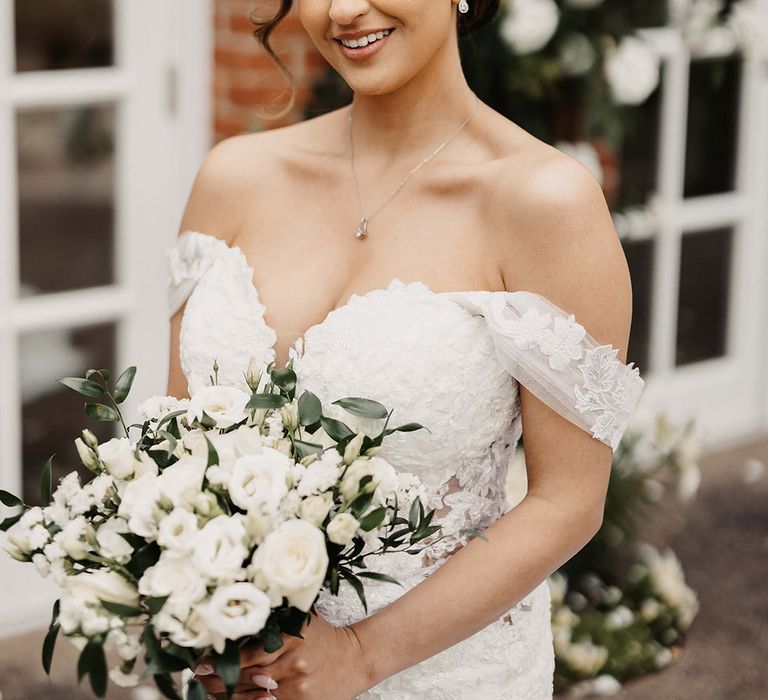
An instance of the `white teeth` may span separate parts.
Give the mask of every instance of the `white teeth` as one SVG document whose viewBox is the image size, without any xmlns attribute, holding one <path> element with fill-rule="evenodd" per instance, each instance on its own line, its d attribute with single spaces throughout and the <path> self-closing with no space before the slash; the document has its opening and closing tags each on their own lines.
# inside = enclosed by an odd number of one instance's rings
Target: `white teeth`
<svg viewBox="0 0 768 700">
<path fill-rule="evenodd" d="M 340 43 L 350 48 L 363 47 L 388 35 L 392 30 L 385 30 L 377 32 L 355 39 L 342 39 Z"/>
</svg>

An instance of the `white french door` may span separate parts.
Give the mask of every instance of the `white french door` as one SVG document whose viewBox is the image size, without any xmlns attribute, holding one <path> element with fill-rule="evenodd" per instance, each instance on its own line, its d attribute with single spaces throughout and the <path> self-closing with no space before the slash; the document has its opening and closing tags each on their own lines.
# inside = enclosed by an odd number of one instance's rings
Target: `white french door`
<svg viewBox="0 0 768 700">
<path fill-rule="evenodd" d="M 199 160 L 209 145 L 211 6 L 208 0 L 53 0 L 43 4 L 20 0 L 0 0 L 0 487 L 23 495 L 27 503 L 35 502 L 41 468 L 53 452 L 56 477 L 78 466 L 72 442 L 86 424 L 104 439 L 113 436 L 112 424 L 95 424 L 83 414 L 83 399 L 55 381 L 62 376 L 82 376 L 89 367 L 117 372 L 136 364 L 139 370 L 125 412 L 130 421 L 137 401 L 150 393 L 164 393 L 167 377 L 166 267 L 162 249 L 175 237 L 181 208 Z M 39 577 L 32 566 L 18 564 L 2 553 L 0 560 L 0 636 L 44 623 L 56 594 L 53 585 Z"/>
</svg>

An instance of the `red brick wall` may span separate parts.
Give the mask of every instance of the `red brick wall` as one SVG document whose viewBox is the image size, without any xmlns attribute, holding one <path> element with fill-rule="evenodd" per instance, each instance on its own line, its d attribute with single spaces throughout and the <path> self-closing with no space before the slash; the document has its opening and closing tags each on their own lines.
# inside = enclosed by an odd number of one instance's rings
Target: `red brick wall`
<svg viewBox="0 0 768 700">
<path fill-rule="evenodd" d="M 289 114 L 278 120 L 261 118 L 260 113 L 277 113 L 287 102 L 290 94 L 288 81 L 252 35 L 255 26 L 247 18 L 253 8 L 266 15 L 279 4 L 274 0 L 214 0 L 215 20 L 213 88 L 214 92 L 213 127 L 216 140 L 247 131 L 256 131 L 292 123 L 300 119 L 301 107 L 307 99 L 311 80 L 325 68 L 326 63 L 316 50 L 300 23 L 295 7 L 272 34 L 271 43 L 277 54 L 286 62 L 294 77 L 297 89 L 296 105 Z"/>
</svg>

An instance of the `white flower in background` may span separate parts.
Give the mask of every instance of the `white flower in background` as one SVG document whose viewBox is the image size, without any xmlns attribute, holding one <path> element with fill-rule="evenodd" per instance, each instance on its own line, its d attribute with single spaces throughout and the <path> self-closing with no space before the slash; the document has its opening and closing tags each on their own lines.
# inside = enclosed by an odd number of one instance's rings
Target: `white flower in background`
<svg viewBox="0 0 768 700">
<path fill-rule="evenodd" d="M 605 625 L 607 629 L 619 629 L 630 625 L 634 620 L 634 614 L 629 608 L 623 605 L 619 605 L 608 613 L 605 617 Z"/>
<path fill-rule="evenodd" d="M 325 537 L 321 530 L 305 520 L 296 519 L 283 522 L 275 530 L 268 534 L 263 543 L 257 548 L 249 568 L 249 574 L 254 582 L 261 588 L 265 589 L 270 598 L 272 605 L 276 606 L 280 604 L 284 596 L 288 598 L 289 604 L 307 612 L 311 606 L 323 582 L 328 564 Z"/>
<path fill-rule="evenodd" d="M 217 588 L 202 611 L 211 634 L 213 647 L 221 654 L 224 649 L 226 639 L 236 640 L 246 636 L 257 634 L 262 630 L 271 612 L 270 600 L 268 596 L 251 583 L 240 582 Z"/>
<path fill-rule="evenodd" d="M 198 526 L 197 517 L 190 511 L 182 507 L 176 507 L 160 522 L 158 532 L 158 544 L 165 549 L 164 555 L 173 558 L 184 557 L 193 551 L 198 533 Z"/>
<path fill-rule="evenodd" d="M 766 58 L 768 54 L 768 19 L 754 0 L 739 0 L 731 6 L 730 12 L 726 21 L 726 25 L 734 34 L 737 42 L 749 60 L 757 61 Z"/>
<path fill-rule="evenodd" d="M 685 627 L 689 626 L 699 609 L 699 603 L 695 592 L 686 585 L 682 566 L 674 551 L 668 548 L 662 554 L 652 545 L 644 543 L 640 546 L 640 554 L 647 567 L 650 580 L 654 590 L 664 602 L 676 609 L 680 617 L 681 624 Z"/>
<path fill-rule="evenodd" d="M 159 561 L 155 564 L 147 568 L 138 583 L 138 590 L 141 595 L 155 597 L 170 596 L 169 600 L 175 603 L 189 606 L 205 597 L 207 593 L 206 582 L 202 575 L 188 559 L 180 559 L 168 557 L 164 552 Z"/>
<path fill-rule="evenodd" d="M 605 0 L 566 0 L 566 5 L 579 9 L 590 9 L 602 4 Z"/>
<path fill-rule="evenodd" d="M 246 511 L 257 508 L 273 511 L 279 506 L 281 500 L 288 492 L 288 483 L 290 459 L 278 451 L 265 446 L 259 455 L 246 455 L 236 459 L 229 483 L 229 496 L 234 504 Z"/>
<path fill-rule="evenodd" d="M 567 590 L 567 577 L 562 573 L 557 571 L 548 577 L 547 581 L 550 592 L 551 601 L 553 605 L 558 606 L 562 604 Z"/>
<path fill-rule="evenodd" d="M 688 432 L 678 445 L 677 452 L 678 464 L 680 471 L 680 478 L 678 484 L 678 496 L 685 501 L 690 500 L 698 491 L 701 481 L 701 471 L 698 462 L 701 452 L 701 446 L 697 437 L 692 432 Z"/>
<path fill-rule="evenodd" d="M 592 695 L 601 696 L 609 696 L 614 695 L 620 692 L 622 688 L 621 683 L 613 676 L 609 674 L 602 674 L 591 680 L 591 684 L 590 691 Z"/>
<path fill-rule="evenodd" d="M 121 479 L 128 479 L 132 477 L 134 473 L 134 461 L 133 448 L 130 441 L 126 436 L 119 438 L 113 438 L 103 443 L 98 445 L 98 454 L 100 459 L 104 462 L 107 472 L 116 478 Z"/>
<path fill-rule="evenodd" d="M 236 387 L 215 385 L 202 388 L 193 394 L 189 401 L 187 412 L 187 420 L 191 423 L 194 419 L 201 420 L 203 411 L 214 420 L 218 428 L 226 428 L 246 418 L 247 414 L 245 406 L 250 399 L 250 395 Z"/>
<path fill-rule="evenodd" d="M 299 496 L 303 497 L 324 492 L 332 488 L 337 482 L 341 474 L 342 466 L 342 458 L 336 450 L 328 450 L 318 459 L 307 466 L 304 470 L 296 490 Z"/>
<path fill-rule="evenodd" d="M 561 68 L 566 75 L 576 76 L 582 75 L 590 70 L 594 64 L 598 53 L 586 35 L 580 32 L 571 32 L 560 44 L 558 51 Z"/>
<path fill-rule="evenodd" d="M 640 615 L 644 622 L 649 623 L 656 619 L 662 610 L 661 604 L 654 598 L 648 598 L 643 600 L 640 607 Z"/>
<path fill-rule="evenodd" d="M 577 625 L 580 619 L 581 618 L 566 605 L 561 605 L 552 618 L 553 625 L 562 628 L 567 628 L 571 629 Z"/>
<path fill-rule="evenodd" d="M 299 512 L 299 517 L 310 522 L 319 528 L 327 516 L 333 504 L 333 495 L 329 492 L 322 493 L 310 496 L 301 501 Z"/>
<path fill-rule="evenodd" d="M 350 512 L 343 512 L 335 515 L 329 523 L 326 529 L 327 534 L 330 541 L 339 545 L 346 546 L 351 544 L 359 526 L 360 522 Z"/>
<path fill-rule="evenodd" d="M 100 555 L 107 559 L 113 560 L 119 564 L 125 564 L 130 560 L 133 553 L 133 548 L 120 533 L 125 533 L 129 532 L 127 523 L 123 518 L 117 517 L 111 517 L 98 528 L 96 532 L 96 538 L 98 545 Z"/>
<path fill-rule="evenodd" d="M 658 85 L 660 77 L 660 58 L 646 41 L 636 36 L 629 35 L 622 38 L 617 46 L 610 46 L 606 52 L 604 68 L 606 77 L 612 93 L 618 103 L 635 105 L 643 103 Z"/>
<path fill-rule="evenodd" d="M 544 47 L 553 36 L 559 23 L 560 11 L 554 0 L 507 0 L 505 13 L 502 19 L 500 30 L 501 36 L 516 54 L 525 54 L 537 51 Z"/>
<path fill-rule="evenodd" d="M 109 677 L 117 686 L 125 688 L 136 687 L 140 681 L 138 674 L 134 673 L 125 673 L 119 668 L 114 668 L 109 670 Z"/>
<path fill-rule="evenodd" d="M 574 158 L 584 165 L 592 174 L 602 187 L 604 183 L 604 174 L 598 153 L 593 144 L 589 141 L 571 142 L 560 141 L 555 143 L 555 147 Z"/>
<path fill-rule="evenodd" d="M 562 655 L 567 664 L 576 671 L 586 676 L 593 676 L 603 667 L 608 657 L 608 649 L 602 646 L 596 645 L 591 641 L 583 641 L 570 644 L 566 646 Z"/>
<path fill-rule="evenodd" d="M 200 573 L 215 581 L 228 582 L 239 580 L 243 577 L 243 562 L 248 554 L 248 550 L 245 544 L 247 533 L 242 521 L 238 518 L 221 515 L 209 521 L 199 532 L 192 560 Z"/>
<path fill-rule="evenodd" d="M 654 658 L 654 662 L 657 669 L 660 669 L 668 665 L 672 660 L 672 653 L 670 649 L 666 647 L 662 646 L 661 647 Z"/>
<path fill-rule="evenodd" d="M 179 399 L 173 396 L 161 395 L 154 395 L 138 404 L 137 409 L 137 413 L 146 420 L 155 421 L 160 419 L 169 413 L 179 410 L 187 410 L 190 399 L 185 398 Z"/>
</svg>

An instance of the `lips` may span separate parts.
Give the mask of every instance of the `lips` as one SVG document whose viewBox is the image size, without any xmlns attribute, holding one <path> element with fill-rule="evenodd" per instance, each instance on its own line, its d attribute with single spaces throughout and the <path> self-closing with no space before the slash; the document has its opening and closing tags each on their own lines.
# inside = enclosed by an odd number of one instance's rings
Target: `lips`
<svg viewBox="0 0 768 700">
<path fill-rule="evenodd" d="M 379 39 L 365 45 L 366 46 L 352 48 L 344 45 L 340 38 L 334 38 L 341 51 L 347 58 L 356 59 L 362 59 L 378 51 L 385 45 L 389 38 L 396 29 L 390 28 L 388 34 Z M 364 37 L 376 32 L 372 31 L 367 34 L 360 33 L 359 38 Z M 345 36 L 345 40 L 348 38 Z"/>
</svg>

